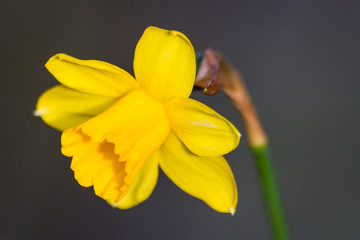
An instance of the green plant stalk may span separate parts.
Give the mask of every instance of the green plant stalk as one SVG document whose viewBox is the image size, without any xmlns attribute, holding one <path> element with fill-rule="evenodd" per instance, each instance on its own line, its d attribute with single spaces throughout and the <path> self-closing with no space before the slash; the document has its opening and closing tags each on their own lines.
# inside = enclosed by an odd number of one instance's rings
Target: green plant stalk
<svg viewBox="0 0 360 240">
<path fill-rule="evenodd" d="M 286 240 L 290 239 L 287 230 L 283 212 L 281 202 L 278 191 L 275 177 L 271 161 L 270 153 L 269 149 L 268 144 L 261 146 L 251 147 L 252 152 L 256 166 L 261 188 L 265 207 L 267 213 L 269 225 L 274 240 Z"/>
<path fill-rule="evenodd" d="M 199 87 L 204 89 L 204 93 L 211 96 L 219 92 L 221 88 L 231 100 L 243 121 L 248 138 L 249 144 L 253 154 L 254 160 L 257 170 L 264 203 L 267 214 L 269 226 L 273 240 L 289 240 L 290 238 L 287 229 L 275 178 L 275 175 L 272 167 L 270 154 L 268 144 L 268 139 L 256 112 L 256 108 L 246 88 L 245 84 L 241 75 L 221 54 L 210 49 L 208 49 L 202 53 L 197 54 L 196 58 L 197 68 L 197 76 L 195 82 L 195 87 Z"/>
</svg>

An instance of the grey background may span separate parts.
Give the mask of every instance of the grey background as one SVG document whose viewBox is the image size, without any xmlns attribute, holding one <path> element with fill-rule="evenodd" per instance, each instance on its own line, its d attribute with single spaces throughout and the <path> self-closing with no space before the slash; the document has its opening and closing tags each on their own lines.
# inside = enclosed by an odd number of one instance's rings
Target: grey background
<svg viewBox="0 0 360 240">
<path fill-rule="evenodd" d="M 197 51 L 210 47 L 220 50 L 242 71 L 271 141 L 273 159 L 291 233 L 294 239 L 359 239 L 360 233 L 359 121 L 360 27 L 360 1 L 318 1 L 314 0 L 290 1 L 110 1 L 3 1 L 0 5 L 1 92 L 0 183 L 0 239 L 222 239 L 269 239 L 267 227 L 255 172 L 243 127 L 235 111 L 224 94 L 209 98 L 197 93 L 192 96 L 206 103 L 231 120 L 243 134 L 239 147 L 227 156 L 238 184 L 239 200 L 235 217 L 215 212 L 203 203 L 181 191 L 161 172 L 156 189 L 148 201 L 135 208 L 125 211 L 115 210 L 93 194 L 93 189 L 78 186 L 69 167 L 70 160 L 60 154 L 60 133 L 48 127 L 38 118 L 32 116 L 38 96 L 46 89 L 57 83 L 44 67 L 45 62 L 54 54 L 63 52 L 82 59 L 96 59 L 109 62 L 132 72 L 133 53 L 137 42 L 145 28 L 150 25 L 181 31 L 189 37 Z"/>
</svg>

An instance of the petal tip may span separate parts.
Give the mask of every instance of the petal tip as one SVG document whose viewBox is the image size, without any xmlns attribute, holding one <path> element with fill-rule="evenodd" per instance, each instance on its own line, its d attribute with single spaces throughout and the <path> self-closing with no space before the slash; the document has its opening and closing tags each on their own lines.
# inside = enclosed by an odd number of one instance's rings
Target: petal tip
<svg viewBox="0 0 360 240">
<path fill-rule="evenodd" d="M 39 117 L 45 114 L 45 112 L 46 112 L 44 108 L 40 108 L 42 109 L 37 109 L 33 111 L 33 116 L 38 117 Z"/>
<path fill-rule="evenodd" d="M 241 134 L 238 130 L 237 132 L 237 141 L 235 149 L 237 146 L 238 146 L 242 135 Z"/>
<path fill-rule="evenodd" d="M 117 203 L 113 202 L 115 201 L 109 200 L 105 200 L 111 207 L 115 209 L 116 207 L 117 209 Z"/>
<path fill-rule="evenodd" d="M 234 216 L 235 215 L 235 211 L 237 211 L 232 207 L 229 208 L 229 209 L 231 216 Z"/>
<path fill-rule="evenodd" d="M 50 70 L 54 63 L 56 63 L 58 61 L 63 61 L 65 59 L 71 59 L 72 57 L 66 54 L 62 53 L 59 53 L 53 56 L 46 62 L 45 66 L 50 72 Z"/>
<path fill-rule="evenodd" d="M 169 34 L 183 38 L 188 43 L 192 46 L 191 42 L 190 41 L 185 34 L 182 33 L 178 31 L 174 30 L 168 30 L 153 26 L 149 26 L 145 31 L 147 30 L 151 30 L 151 31 L 155 30 L 156 31 L 160 31 L 165 32 Z"/>
</svg>

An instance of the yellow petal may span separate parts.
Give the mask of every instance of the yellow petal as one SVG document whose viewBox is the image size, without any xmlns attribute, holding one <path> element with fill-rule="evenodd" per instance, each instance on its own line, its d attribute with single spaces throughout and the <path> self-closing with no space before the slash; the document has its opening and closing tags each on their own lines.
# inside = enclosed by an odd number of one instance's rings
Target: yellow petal
<svg viewBox="0 0 360 240">
<path fill-rule="evenodd" d="M 134 61 L 134 70 L 136 79 L 139 81 L 144 89 L 155 98 L 164 101 L 176 96 L 182 97 L 186 97 L 190 96 L 194 84 L 196 67 L 195 56 L 194 50 L 191 43 L 184 34 L 173 30 L 169 31 L 153 27 L 148 27 L 143 34 L 136 47 Z"/>
<path fill-rule="evenodd" d="M 117 194 L 110 192 L 105 199 L 117 202 L 121 200 L 128 190 L 134 179 L 143 165 L 150 157 L 163 143 L 169 134 L 170 130 L 163 106 L 162 104 L 153 99 L 142 90 L 136 90 L 125 96 L 104 112 L 80 125 L 65 131 L 62 136 L 62 151 L 64 155 L 76 157 L 78 154 L 80 161 L 88 161 L 87 153 L 93 148 L 93 143 L 100 145 L 105 143 L 114 144 L 113 153 L 119 157 L 115 165 L 116 167 L 119 161 L 124 163 L 123 168 L 125 175 L 120 176 L 116 183 L 121 186 L 118 190 Z M 106 184 L 112 184 L 112 182 L 100 181 L 93 183 L 95 190 L 98 188 L 104 189 Z M 84 167 L 91 168 L 93 166 L 84 165 Z M 78 139 L 89 139 L 87 140 L 80 140 Z M 97 167 L 94 164 L 93 168 Z"/>
<path fill-rule="evenodd" d="M 125 170 L 125 163 L 118 161 L 120 155 L 114 154 L 114 144 L 104 141 L 101 143 L 97 143 L 93 141 L 79 130 L 72 128 L 64 131 L 62 135 L 62 151 L 65 156 L 73 156 L 71 167 L 75 174 L 75 178 L 79 184 L 85 187 L 89 187 L 93 185 L 96 194 L 104 199 L 119 200 L 126 193 L 120 189 L 127 184 L 123 181 L 126 175 Z"/>
<path fill-rule="evenodd" d="M 129 190 L 122 200 L 116 203 L 109 200 L 109 204 L 120 209 L 127 209 L 135 206 L 146 200 L 151 194 L 156 185 L 158 177 L 158 158 L 152 156 L 146 162 L 139 172 L 131 186 Z"/>
<path fill-rule="evenodd" d="M 94 60 L 80 60 L 64 54 L 57 54 L 48 60 L 45 66 L 56 79 L 67 87 L 86 93 L 117 98 L 122 96 L 130 91 L 138 88 L 139 86 L 138 82 L 129 74 L 125 71 L 111 64 L 105 62 Z"/>
<path fill-rule="evenodd" d="M 236 148 L 240 139 L 240 134 L 232 124 L 223 117 L 205 105 L 192 99 L 180 98 L 174 98 L 165 104 L 166 112 L 167 112 L 170 124 L 172 129 L 190 151 L 201 156 L 218 156 L 226 154 Z"/>
<path fill-rule="evenodd" d="M 42 94 L 38 100 L 34 115 L 39 116 L 50 126 L 60 131 L 67 129 L 80 124 L 93 117 L 94 116 L 99 114 L 114 104 L 118 99 L 83 93 L 73 90 L 62 85 L 58 85 L 49 89 Z"/>
<path fill-rule="evenodd" d="M 202 200 L 215 210 L 221 212 L 233 214 L 236 208 L 237 202 L 237 187 L 231 170 L 225 159 L 221 156 L 217 157 L 202 157 L 195 155 L 188 150 L 174 134 L 170 134 L 164 145 L 155 153 L 160 154 L 159 163 L 161 168 L 172 181 L 184 191 L 193 196 Z"/>
</svg>

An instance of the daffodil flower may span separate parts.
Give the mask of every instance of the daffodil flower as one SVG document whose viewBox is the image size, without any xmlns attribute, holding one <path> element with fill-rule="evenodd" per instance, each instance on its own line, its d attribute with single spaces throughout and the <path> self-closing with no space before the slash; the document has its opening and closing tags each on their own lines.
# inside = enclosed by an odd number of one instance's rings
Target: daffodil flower
<svg viewBox="0 0 360 240">
<path fill-rule="evenodd" d="M 156 185 L 159 166 L 172 181 L 183 190 L 193 196 L 202 200 L 219 212 L 234 213 L 237 202 L 237 189 L 231 169 L 222 156 L 237 147 L 241 135 L 231 123 L 208 107 L 197 101 L 189 99 L 194 84 L 196 67 L 194 49 L 185 35 L 176 31 L 169 31 L 150 26 L 144 32 L 136 47 L 134 61 L 135 79 L 125 71 L 108 63 L 92 60 L 80 60 L 64 54 L 57 54 L 46 63 L 46 67 L 61 84 L 46 91 L 39 98 L 35 114 L 39 116 L 49 125 L 63 132 L 61 137 L 62 153 L 66 156 L 72 157 L 71 167 L 79 184 L 85 187 L 93 186 L 96 194 L 120 209 L 126 209 L 135 206 L 148 198 Z"/>
</svg>

